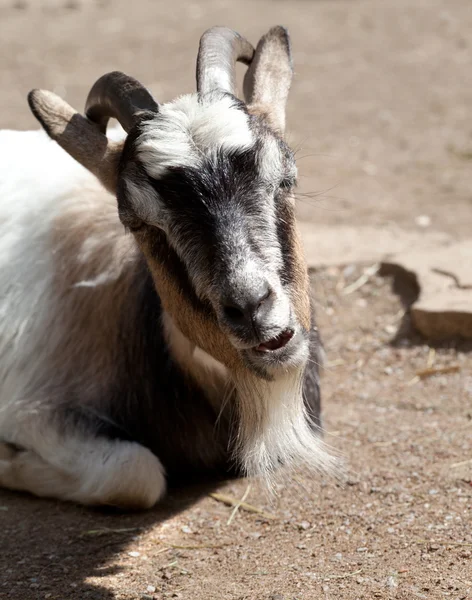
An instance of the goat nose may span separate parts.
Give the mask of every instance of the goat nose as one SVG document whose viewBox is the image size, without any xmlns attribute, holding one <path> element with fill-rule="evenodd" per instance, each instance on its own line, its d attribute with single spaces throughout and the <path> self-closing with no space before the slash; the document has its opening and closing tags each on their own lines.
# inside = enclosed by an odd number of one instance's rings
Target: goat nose
<svg viewBox="0 0 472 600">
<path fill-rule="evenodd" d="M 222 306 L 225 317 L 228 323 L 235 327 L 246 327 L 251 329 L 259 324 L 270 309 L 272 302 L 273 291 L 267 282 L 265 281 L 259 285 L 250 287 L 252 289 L 225 296 L 222 300 Z"/>
</svg>

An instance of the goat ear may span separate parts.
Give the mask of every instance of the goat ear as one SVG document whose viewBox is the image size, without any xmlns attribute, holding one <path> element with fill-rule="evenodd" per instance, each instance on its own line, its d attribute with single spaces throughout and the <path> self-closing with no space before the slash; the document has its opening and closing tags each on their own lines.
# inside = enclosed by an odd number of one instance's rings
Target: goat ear
<svg viewBox="0 0 472 600">
<path fill-rule="evenodd" d="M 283 26 L 277 26 L 270 29 L 268 33 L 262 37 L 258 44 L 254 57 L 244 79 L 244 93 L 249 110 L 266 116 L 272 126 L 283 134 L 285 127 L 285 108 L 293 73 L 289 33 Z"/>
<path fill-rule="evenodd" d="M 32 90 L 28 96 L 28 103 L 34 115 L 50 137 L 54 140 L 69 154 L 98 178 L 107 190 L 116 193 L 118 164 L 123 147 L 123 143 L 113 142 L 100 132 L 96 125 L 81 115 L 67 103 L 52 92 L 41 90 Z"/>
</svg>

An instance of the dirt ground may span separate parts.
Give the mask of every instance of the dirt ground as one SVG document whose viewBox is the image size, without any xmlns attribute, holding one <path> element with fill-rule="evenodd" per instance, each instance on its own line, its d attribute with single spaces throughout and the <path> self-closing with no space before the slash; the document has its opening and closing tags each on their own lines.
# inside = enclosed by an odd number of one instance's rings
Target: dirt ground
<svg viewBox="0 0 472 600">
<path fill-rule="evenodd" d="M 0 599 L 123 600 L 174 598 L 185 600 L 279 600 L 472 599 L 472 343 L 454 340 L 434 347 L 411 330 L 407 311 L 414 291 L 384 272 L 371 278 L 366 284 L 346 294 L 369 265 L 347 265 L 318 269 L 312 276 L 319 320 L 328 356 L 322 383 L 326 440 L 344 456 L 349 474 L 344 485 L 303 471 L 283 479 L 273 500 L 256 481 L 244 481 L 173 491 L 161 506 L 144 514 L 112 514 L 0 491 Z M 334 245 L 337 225 L 394 227 L 398 234 L 412 229 L 445 232 L 460 238 L 471 237 L 472 211 L 472 52 L 472 8 L 469 0 L 358 0 L 225 0 L 160 2 L 156 0 L 0 0 L 0 128 L 35 128 L 24 97 L 31 87 L 51 88 L 80 108 L 93 81 L 107 70 L 120 69 L 144 81 L 161 101 L 194 89 L 194 64 L 199 35 L 211 24 L 227 24 L 255 41 L 271 24 L 285 23 L 292 33 L 296 74 L 288 110 L 289 140 L 298 149 L 301 190 L 299 218 L 333 228 Z M 233 509 L 210 496 L 214 492 L 245 500 L 264 513 L 239 510 L 228 523 Z M 431 365 L 451 367 L 449 372 L 419 379 L 417 373 Z"/>
</svg>

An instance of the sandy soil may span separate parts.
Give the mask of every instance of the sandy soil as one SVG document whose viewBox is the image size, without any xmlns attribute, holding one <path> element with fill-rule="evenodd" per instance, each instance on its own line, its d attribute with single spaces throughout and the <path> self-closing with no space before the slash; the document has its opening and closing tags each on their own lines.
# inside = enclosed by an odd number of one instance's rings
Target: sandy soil
<svg viewBox="0 0 472 600">
<path fill-rule="evenodd" d="M 349 475 L 345 486 L 302 471 L 280 482 L 277 499 L 271 500 L 258 482 L 238 481 L 221 485 L 173 491 L 161 507 L 141 515 L 110 514 L 0 491 L 0 598 L 76 600 L 91 599 L 275 600 L 472 599 L 472 344 L 454 340 L 433 349 L 410 329 L 407 315 L 413 292 L 387 275 L 377 275 L 353 293 L 345 294 L 346 287 L 358 279 L 366 265 L 345 265 L 313 272 L 313 286 L 328 359 L 323 385 L 326 440 L 345 456 Z M 0 127 L 34 128 L 24 97 L 31 87 L 54 89 L 80 108 L 91 83 L 105 71 L 118 68 L 143 80 L 162 101 L 193 89 L 195 53 L 200 33 L 211 24 L 229 24 L 255 41 L 272 23 L 286 23 L 292 32 L 297 73 L 289 108 L 289 138 L 299 150 L 302 193 L 324 192 L 314 198 L 300 197 L 299 211 L 301 219 L 332 226 L 335 245 L 336 225 L 395 227 L 399 232 L 420 227 L 417 216 L 430 216 L 429 229 L 466 238 L 471 228 L 472 85 L 471 52 L 472 11 L 469 0 L 378 1 L 374 0 L 256 0 L 192 2 L 57 0 L 0 0 Z M 232 509 L 209 495 L 216 491 L 245 500 L 274 517 L 239 510 L 228 525 Z M 419 380 L 415 374 L 430 363 L 456 370 Z"/>
</svg>

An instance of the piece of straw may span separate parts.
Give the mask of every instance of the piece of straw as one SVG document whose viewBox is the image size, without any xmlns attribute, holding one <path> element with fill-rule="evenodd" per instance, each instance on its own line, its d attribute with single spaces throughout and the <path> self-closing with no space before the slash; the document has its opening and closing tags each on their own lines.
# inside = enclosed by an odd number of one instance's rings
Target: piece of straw
<svg viewBox="0 0 472 600">
<path fill-rule="evenodd" d="M 245 502 L 241 502 L 240 500 L 224 494 L 216 493 L 211 493 L 210 497 L 228 506 L 235 506 L 239 504 L 239 508 L 252 513 L 258 514 L 264 517 L 265 519 L 272 520 L 278 518 L 274 515 L 270 514 L 259 508 Z"/>
</svg>

